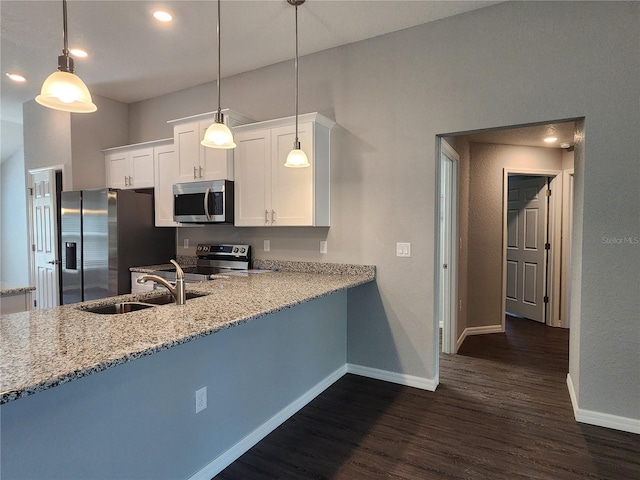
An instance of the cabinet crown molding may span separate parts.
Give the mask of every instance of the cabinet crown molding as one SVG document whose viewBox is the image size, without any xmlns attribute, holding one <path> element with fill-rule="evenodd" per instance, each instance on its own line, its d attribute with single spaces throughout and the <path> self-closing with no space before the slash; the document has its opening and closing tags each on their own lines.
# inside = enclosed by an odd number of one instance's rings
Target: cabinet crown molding
<svg viewBox="0 0 640 480">
<path fill-rule="evenodd" d="M 166 145 L 173 143 L 174 139 L 172 138 L 163 139 L 151 141 L 125 145 L 121 146 L 113 147 L 101 150 L 102 153 L 112 153 L 123 150 L 127 150 L 137 148 L 144 148 L 161 146 Z"/>
<path fill-rule="evenodd" d="M 176 119 L 167 121 L 168 124 L 172 125 L 203 120 L 213 119 L 217 111 L 213 111 Z M 225 119 L 230 117 L 234 119 L 236 123 L 244 124 L 248 123 L 252 123 L 255 121 L 248 116 L 231 109 L 227 108 L 220 111 L 225 117 Z"/>
<path fill-rule="evenodd" d="M 289 116 L 276 119 L 269 120 L 242 125 L 234 128 L 234 132 L 239 132 L 260 129 L 270 129 L 295 124 L 295 116 Z M 333 128 L 335 126 L 336 122 L 316 112 L 309 113 L 298 115 L 298 123 L 314 122 L 329 129 Z"/>
</svg>

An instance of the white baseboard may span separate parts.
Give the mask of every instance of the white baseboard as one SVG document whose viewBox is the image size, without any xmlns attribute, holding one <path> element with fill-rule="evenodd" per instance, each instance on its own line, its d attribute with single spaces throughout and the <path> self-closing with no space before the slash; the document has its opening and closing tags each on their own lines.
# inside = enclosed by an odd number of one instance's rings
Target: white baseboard
<svg viewBox="0 0 640 480">
<path fill-rule="evenodd" d="M 188 479 L 191 480 L 209 480 L 220 472 L 292 416 L 320 394 L 326 389 L 347 373 L 347 365 L 345 364 L 277 413 L 211 462 Z"/>
<path fill-rule="evenodd" d="M 504 331 L 502 325 L 494 325 L 474 327 L 469 327 L 465 329 L 459 338 L 457 342 L 456 349 L 456 353 L 466 338 L 468 336 L 485 334 L 496 333 L 503 333 Z"/>
<path fill-rule="evenodd" d="M 635 419 L 582 409 L 579 408 L 576 394 L 570 374 L 567 374 L 567 384 L 574 413 L 575 420 L 578 422 L 618 430 L 638 434 L 640 434 L 640 419 Z"/>
<path fill-rule="evenodd" d="M 347 364 L 347 372 L 358 375 L 398 384 L 417 388 L 430 391 L 435 391 L 438 385 L 439 381 L 437 377 L 432 379 L 393 372 L 352 364 Z"/>
</svg>

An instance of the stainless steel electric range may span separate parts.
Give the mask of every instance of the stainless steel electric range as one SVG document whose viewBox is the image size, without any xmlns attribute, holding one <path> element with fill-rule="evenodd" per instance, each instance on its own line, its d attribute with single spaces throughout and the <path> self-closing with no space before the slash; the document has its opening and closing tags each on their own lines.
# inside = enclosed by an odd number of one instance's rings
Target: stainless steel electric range
<svg viewBox="0 0 640 480">
<path fill-rule="evenodd" d="M 248 245 L 232 244 L 199 244 L 196 250 L 197 258 L 197 262 L 195 266 L 182 266 L 185 276 L 185 282 L 190 283 L 199 282 L 212 279 L 212 275 L 237 271 L 248 270 L 251 266 L 251 247 Z M 154 272 L 157 275 L 168 280 L 175 280 L 176 268 L 168 268 Z"/>
</svg>

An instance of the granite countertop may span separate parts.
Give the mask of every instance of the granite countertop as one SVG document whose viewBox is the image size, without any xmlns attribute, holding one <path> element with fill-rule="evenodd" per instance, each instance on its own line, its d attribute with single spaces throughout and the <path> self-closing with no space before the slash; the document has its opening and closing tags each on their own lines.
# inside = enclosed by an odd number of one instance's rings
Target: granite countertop
<svg viewBox="0 0 640 480">
<path fill-rule="evenodd" d="M 262 274 L 220 275 L 215 280 L 189 284 L 186 291 L 209 294 L 202 297 L 190 299 L 182 306 L 171 304 L 119 315 L 102 315 L 84 311 L 81 308 L 110 304 L 119 301 L 141 300 L 166 293 L 157 291 L 126 295 L 43 310 L 4 315 L 0 319 L 0 405 L 74 380 L 220 331 L 313 299 L 375 280 L 375 267 L 331 264 L 314 264 L 303 262 L 283 262 L 279 265 L 273 263 L 259 268 L 280 268 L 281 271 L 266 271 Z M 288 265 L 293 271 L 282 271 Z"/>
<path fill-rule="evenodd" d="M 35 290 L 35 286 L 24 286 L 4 281 L 0 281 L 0 295 L 11 295 L 16 294 L 23 293 Z"/>
</svg>

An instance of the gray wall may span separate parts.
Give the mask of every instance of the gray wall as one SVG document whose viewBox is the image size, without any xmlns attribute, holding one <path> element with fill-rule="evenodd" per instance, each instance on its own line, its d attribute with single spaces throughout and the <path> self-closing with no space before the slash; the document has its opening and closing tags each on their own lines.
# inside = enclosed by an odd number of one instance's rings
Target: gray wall
<svg viewBox="0 0 640 480">
<path fill-rule="evenodd" d="M 91 478 L 151 480 L 188 478 L 346 364 L 347 293 L 343 291 L 296 306 L 130 362 L 0 406 L 2 448 L 1 452 L 0 477 L 7 479 L 48 479 L 83 480 Z M 195 415 L 195 391 L 207 386 L 207 408 Z M 108 337 L 108 321 L 104 319 L 104 334 Z M 63 348 L 65 336 L 61 335 L 61 344 L 51 348 Z"/>
<path fill-rule="evenodd" d="M 71 150 L 73 162 L 73 179 L 74 189 L 81 189 L 100 188 L 106 186 L 106 175 L 104 157 L 101 151 L 103 149 L 127 144 L 129 136 L 128 129 L 128 108 L 126 104 L 103 97 L 95 96 L 94 101 L 98 107 L 98 111 L 92 114 L 71 114 Z"/>
<path fill-rule="evenodd" d="M 28 239 L 27 230 L 27 201 L 24 164 L 24 152 L 22 148 L 2 162 L 0 173 L 0 248 L 1 255 L 0 260 L 0 280 L 19 286 L 29 285 Z"/>
<path fill-rule="evenodd" d="M 353 298 L 349 313 L 349 362 L 426 378 L 436 378 L 436 342 L 433 315 L 435 169 L 436 135 L 586 116 L 583 161 L 576 156 L 576 209 L 573 250 L 581 266 L 573 270 L 574 307 L 572 303 L 572 346 L 579 342 L 580 357 L 571 356 L 571 374 L 577 384 L 580 408 L 639 419 L 637 400 L 640 395 L 640 331 L 638 327 L 640 246 L 605 244 L 602 235 L 622 237 L 638 235 L 639 140 L 638 135 L 640 58 L 638 54 L 640 5 L 636 2 L 510 2 L 301 58 L 300 62 L 300 112 L 317 111 L 337 121 L 332 162 L 332 226 L 326 234 L 330 251 L 322 260 L 375 264 L 378 268 L 378 289 Z M 293 112 L 291 61 L 223 80 L 222 104 L 260 120 L 288 115 Z M 159 139 L 172 134 L 165 120 L 214 109 L 215 83 L 130 105 L 131 142 Z M 242 235 L 259 247 L 263 238 L 275 238 L 271 254 L 257 251 L 259 258 L 317 258 L 315 243 L 325 231 L 247 229 Z M 395 257 L 395 242 L 412 242 L 412 259 Z M 222 241 L 227 231 L 209 227 L 194 234 Z M 179 235 L 194 235 L 193 228 Z"/>
<path fill-rule="evenodd" d="M 98 108 L 97 112 L 90 114 L 72 114 L 43 107 L 33 100 L 25 103 L 23 107 L 25 156 L 25 170 L 57 166 L 63 166 L 63 190 L 74 190 L 105 187 L 106 183 L 104 160 L 101 149 L 128 144 L 128 105 L 93 94 L 93 99 Z"/>
</svg>

